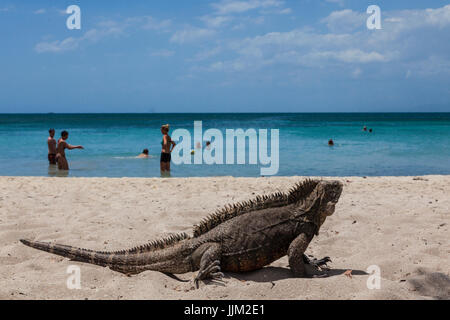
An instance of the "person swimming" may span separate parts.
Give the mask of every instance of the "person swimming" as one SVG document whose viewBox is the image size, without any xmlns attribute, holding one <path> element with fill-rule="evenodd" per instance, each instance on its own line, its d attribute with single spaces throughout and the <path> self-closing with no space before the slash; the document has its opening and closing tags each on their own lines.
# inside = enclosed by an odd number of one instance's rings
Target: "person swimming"
<svg viewBox="0 0 450 320">
<path fill-rule="evenodd" d="M 171 153 L 176 145 L 168 134 L 170 129 L 170 127 L 167 123 L 166 125 L 161 126 L 161 133 L 163 134 L 163 138 L 161 143 L 162 147 L 160 162 L 160 165 L 161 175 L 165 175 L 170 174 Z"/>
<path fill-rule="evenodd" d="M 136 157 L 139 158 L 149 158 L 149 151 L 148 149 L 144 149 L 140 155 Z"/>
<path fill-rule="evenodd" d="M 328 142 L 329 147 L 330 146 L 334 146 L 334 142 L 331 138 Z"/>
<path fill-rule="evenodd" d="M 65 149 L 71 150 L 76 149 L 84 149 L 82 145 L 77 146 L 73 146 L 67 143 L 66 140 L 68 139 L 69 133 L 66 131 L 62 131 L 61 136 L 62 137 L 58 140 L 58 144 L 56 150 L 56 160 L 58 165 L 58 169 L 61 170 L 69 170 L 69 167 L 68 162 L 65 155 Z"/>
</svg>

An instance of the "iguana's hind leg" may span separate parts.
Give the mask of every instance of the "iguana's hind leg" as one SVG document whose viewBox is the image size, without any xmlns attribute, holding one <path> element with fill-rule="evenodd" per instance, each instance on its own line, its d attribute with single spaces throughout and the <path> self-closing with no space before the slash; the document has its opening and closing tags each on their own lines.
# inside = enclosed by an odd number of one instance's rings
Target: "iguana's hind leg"
<svg viewBox="0 0 450 320">
<path fill-rule="evenodd" d="M 324 265 L 329 261 L 330 261 L 328 257 L 320 260 L 315 259 L 311 260 L 304 254 L 310 242 L 312 237 L 308 236 L 307 234 L 303 233 L 296 238 L 290 245 L 288 251 L 289 264 L 294 276 L 299 277 L 304 277 L 308 276 L 319 277 L 327 276 L 326 273 L 321 272 L 320 267 Z M 308 275 L 305 269 L 305 264 L 313 266 L 315 270 L 314 274 Z"/>
<path fill-rule="evenodd" d="M 221 248 L 219 244 L 215 243 L 206 243 L 201 246 L 194 252 L 193 256 L 194 262 L 199 261 L 199 271 L 195 279 L 195 283 L 198 289 L 198 281 L 206 279 L 220 279 L 225 276 L 222 274 L 220 266 L 221 254 Z"/>
</svg>

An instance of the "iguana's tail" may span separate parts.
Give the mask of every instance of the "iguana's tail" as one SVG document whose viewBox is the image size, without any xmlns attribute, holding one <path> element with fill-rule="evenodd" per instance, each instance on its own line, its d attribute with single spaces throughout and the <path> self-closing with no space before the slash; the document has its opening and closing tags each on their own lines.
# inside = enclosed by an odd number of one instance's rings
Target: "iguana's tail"
<svg viewBox="0 0 450 320">
<path fill-rule="evenodd" d="M 101 252 L 64 245 L 47 243 L 43 242 L 34 241 L 26 240 L 20 240 L 20 242 L 27 246 L 61 256 L 75 261 L 94 264 L 105 267 L 110 266 L 117 263 L 119 261 L 114 261 L 114 257 L 112 253 Z"/>
<path fill-rule="evenodd" d="M 104 267 L 108 267 L 112 270 L 129 275 L 136 274 L 149 270 L 158 271 L 164 273 L 185 273 L 191 271 L 191 265 L 180 263 L 180 254 L 177 248 L 170 247 L 166 248 L 165 247 L 181 241 L 187 237 L 187 235 L 175 235 L 164 240 L 159 240 L 144 246 L 138 247 L 128 250 L 113 252 L 101 252 L 64 245 L 26 240 L 20 240 L 24 245 L 64 257 L 79 262 L 92 264 Z"/>
</svg>

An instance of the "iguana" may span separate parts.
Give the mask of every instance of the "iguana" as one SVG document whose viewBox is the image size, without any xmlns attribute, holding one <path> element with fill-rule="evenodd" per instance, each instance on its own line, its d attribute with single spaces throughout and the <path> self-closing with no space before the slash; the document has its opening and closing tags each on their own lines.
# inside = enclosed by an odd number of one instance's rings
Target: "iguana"
<svg viewBox="0 0 450 320">
<path fill-rule="evenodd" d="M 149 270 L 161 272 L 170 275 L 199 271 L 195 279 L 197 286 L 199 280 L 210 279 L 219 279 L 224 276 L 222 272 L 245 272 L 262 268 L 288 254 L 290 268 L 295 276 L 300 277 L 307 276 L 304 264 L 311 264 L 315 269 L 319 270 L 330 261 L 328 257 L 320 260 L 311 260 L 304 254 L 310 242 L 319 231 L 327 216 L 333 214 L 343 188 L 342 183 L 337 181 L 306 180 L 296 185 L 287 193 L 280 192 L 269 195 L 259 196 L 252 200 L 227 206 L 213 214 L 194 227 L 193 236 L 179 234 L 128 250 L 113 252 L 100 252 L 63 245 L 25 240 L 19 240 L 25 245 L 68 258 L 75 261 L 98 265 L 128 275 L 133 275 Z"/>
</svg>

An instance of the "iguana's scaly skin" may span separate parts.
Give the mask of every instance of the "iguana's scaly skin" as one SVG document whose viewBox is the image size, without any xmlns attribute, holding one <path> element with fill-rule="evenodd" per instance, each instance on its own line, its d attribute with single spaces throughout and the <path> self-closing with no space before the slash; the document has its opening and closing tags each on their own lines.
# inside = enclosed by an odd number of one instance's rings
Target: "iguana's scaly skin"
<svg viewBox="0 0 450 320">
<path fill-rule="evenodd" d="M 166 239 L 159 240 L 133 249 L 115 252 L 101 252 L 76 248 L 69 246 L 24 240 L 20 240 L 25 245 L 65 257 L 76 261 L 98 265 L 129 275 L 137 274 L 149 270 L 157 271 L 169 274 L 181 274 L 200 270 L 195 281 L 211 278 L 220 278 L 224 275 L 220 271 L 241 272 L 259 269 L 286 255 L 289 257 L 289 265 L 295 276 L 305 276 L 305 262 L 318 266 L 326 264 L 330 258 L 310 261 L 304 254 L 312 238 L 316 235 L 327 216 L 333 214 L 335 205 L 340 197 L 343 185 L 338 181 L 307 180 L 298 184 L 287 193 L 278 193 L 268 196 L 258 197 L 253 200 L 226 207 L 212 215 L 194 228 L 194 235 L 191 237 L 185 234 L 174 235 Z"/>
</svg>

